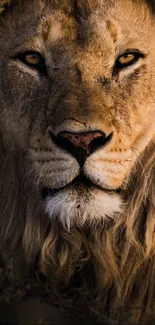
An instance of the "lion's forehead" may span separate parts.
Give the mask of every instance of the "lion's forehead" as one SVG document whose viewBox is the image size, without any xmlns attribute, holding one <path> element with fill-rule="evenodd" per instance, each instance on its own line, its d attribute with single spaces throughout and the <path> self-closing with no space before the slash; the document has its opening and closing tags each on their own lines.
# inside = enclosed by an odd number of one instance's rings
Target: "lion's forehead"
<svg viewBox="0 0 155 325">
<path fill-rule="evenodd" d="M 139 10 L 134 10 L 129 0 L 125 1 L 122 6 L 122 0 L 118 0 L 114 2 L 110 1 L 101 1 L 97 0 L 93 1 L 60 1 L 49 1 L 47 6 L 35 8 L 35 4 L 32 8 L 25 7 L 23 11 L 24 19 L 19 17 L 22 21 L 17 28 L 21 33 L 19 31 L 19 49 L 23 52 L 32 48 L 42 52 L 46 52 L 46 56 L 49 66 L 55 65 L 63 68 L 68 66 L 73 67 L 77 63 L 80 70 L 86 70 L 82 80 L 87 80 L 92 74 L 92 77 L 103 75 L 108 78 L 115 59 L 119 54 L 124 52 L 128 48 L 138 48 L 139 45 L 143 51 L 147 53 L 152 44 L 151 40 L 153 33 L 151 31 L 151 20 L 148 14 L 139 6 Z M 144 26 L 150 24 L 150 33 Z M 32 16 L 33 14 L 33 29 L 31 25 Z M 27 31 L 27 35 L 25 38 L 25 25 Z M 34 4 L 41 1 L 33 0 Z M 18 41 L 18 32 L 16 38 Z M 39 16 L 41 18 L 34 18 Z"/>
<path fill-rule="evenodd" d="M 82 45 L 86 47 L 90 46 L 91 50 L 95 49 L 96 52 L 104 49 L 104 52 L 114 44 L 121 47 L 126 46 L 139 42 L 140 33 L 142 33 L 144 42 L 143 47 L 149 36 L 149 30 L 146 31 L 146 23 L 150 28 L 151 33 L 151 23 L 150 14 L 148 10 L 140 4 L 138 5 L 129 0 L 122 3 L 122 0 L 112 1 L 103 1 L 99 0 L 91 1 L 86 1 L 80 0 L 71 2 L 70 5 L 64 1 L 51 2 L 49 7 L 45 9 L 45 13 L 42 18 L 40 26 L 40 30 L 42 31 L 42 35 L 46 43 L 52 43 L 65 40 L 66 44 L 74 42 L 81 46 Z M 55 3 L 59 4 L 59 6 L 55 6 Z"/>
<path fill-rule="evenodd" d="M 24 0 L 20 5 L 20 10 L 17 1 L 15 18 L 18 22 L 17 30 L 20 35 L 20 28 L 21 30 L 21 38 L 26 33 L 22 31 L 26 26 L 27 35 L 32 36 L 30 42 L 32 39 L 34 33 L 35 40 L 37 35 L 37 31 L 39 31 L 38 36 L 42 38 L 44 45 L 51 44 L 62 41 L 69 47 L 69 43 L 76 43 L 81 46 L 81 45 L 86 46 L 89 44 L 93 51 L 93 45 L 96 52 L 102 50 L 102 46 L 106 49 L 112 47 L 112 43 L 119 43 L 117 46 L 123 47 L 125 41 L 127 47 L 131 43 L 138 42 L 140 33 L 143 34 L 143 39 L 146 43 L 149 38 L 149 29 L 151 34 L 151 28 L 147 29 L 145 28 L 146 24 L 151 27 L 150 13 L 142 3 L 145 2 L 135 2 L 131 0 L 120 0 L 114 1 L 110 0 L 79 0 L 75 1 L 61 0 L 49 1 L 47 2 L 39 0 L 34 0 L 28 5 L 27 1 Z"/>
</svg>

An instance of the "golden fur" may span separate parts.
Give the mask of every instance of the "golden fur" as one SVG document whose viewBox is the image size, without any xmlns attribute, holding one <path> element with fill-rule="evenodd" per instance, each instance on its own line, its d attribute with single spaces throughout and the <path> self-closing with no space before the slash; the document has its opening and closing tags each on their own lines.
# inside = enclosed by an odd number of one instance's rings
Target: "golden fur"
<svg viewBox="0 0 155 325">
<path fill-rule="evenodd" d="M 155 43 L 154 39 L 155 25 L 153 14 L 144 2 L 124 0 L 122 9 L 122 0 L 114 1 L 84 0 L 75 1 L 74 9 L 70 0 L 45 1 L 33 0 L 28 7 L 27 1 L 18 1 L 5 8 L 3 0 L 0 24 L 0 106 L 1 110 L 0 125 L 0 245 L 1 266 L 6 268 L 11 283 L 22 283 L 28 277 L 34 276 L 36 269 L 43 273 L 51 289 L 60 292 L 65 288 L 74 296 L 75 292 L 92 302 L 92 306 L 117 322 L 121 314 L 127 312 L 133 324 L 153 324 L 155 317 L 155 154 L 154 132 L 155 100 Z M 47 134 L 48 127 L 56 134 L 55 128 L 61 131 L 61 126 L 65 120 L 69 121 L 67 128 L 79 129 L 79 124 L 104 131 L 108 134 L 112 129 L 114 136 L 98 157 L 98 152 L 86 162 L 85 172 L 95 184 L 113 191 L 109 196 L 120 200 L 121 208 L 109 215 L 90 217 L 86 215 L 85 220 L 81 214 L 69 215 L 69 207 L 61 219 L 57 212 L 49 216 L 40 194 L 42 187 L 54 187 L 58 189 L 69 184 L 78 174 L 78 166 L 74 159 L 56 147 Z M 118 42 L 118 35 L 122 35 L 121 27 L 128 47 L 143 48 L 146 55 L 145 62 L 142 58 L 134 70 L 121 74 L 111 81 L 110 71 L 111 63 L 115 54 L 113 44 Z M 46 78 L 39 79 L 37 74 L 13 59 L 13 55 L 32 48 L 41 51 L 47 44 L 52 54 L 52 62 L 47 52 L 49 75 L 52 74 L 49 85 Z M 100 160 L 104 170 L 110 168 L 102 181 L 102 173 L 93 174 L 96 165 L 101 172 Z M 104 195 L 104 191 L 94 190 L 92 196 Z M 77 201 L 86 195 L 84 191 L 79 194 Z M 64 171 L 61 162 L 62 157 L 66 167 Z M 105 31 L 105 37 L 101 32 L 103 27 Z M 119 179 L 115 176 L 120 170 Z M 125 12 L 129 14 L 124 21 Z M 76 194 L 69 192 L 71 198 Z M 35 41 L 39 36 L 40 44 Z M 111 157 L 106 165 L 107 156 Z M 103 7 L 103 16 L 99 13 Z M 106 24 L 102 23 L 106 16 Z M 68 166 L 69 174 L 65 174 Z M 71 206 L 69 198 L 67 204 Z M 109 53 L 112 53 L 109 62 Z M 114 191 L 119 189 L 119 194 Z"/>
</svg>

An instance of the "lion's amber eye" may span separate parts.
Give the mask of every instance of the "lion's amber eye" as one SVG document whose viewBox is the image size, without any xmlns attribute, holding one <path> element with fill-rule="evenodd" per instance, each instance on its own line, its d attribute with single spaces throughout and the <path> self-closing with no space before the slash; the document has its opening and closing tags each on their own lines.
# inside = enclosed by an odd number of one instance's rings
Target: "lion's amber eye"
<svg viewBox="0 0 155 325">
<path fill-rule="evenodd" d="M 127 53 L 123 55 L 118 59 L 120 60 L 118 60 L 121 65 L 127 65 L 133 63 L 136 57 L 136 55 L 132 53 Z"/>
<path fill-rule="evenodd" d="M 14 58 L 17 59 L 24 63 L 32 68 L 36 69 L 40 72 L 44 72 L 45 74 L 46 70 L 45 59 L 43 57 L 40 53 L 33 51 L 26 51 L 28 52 L 21 53 Z"/>
<path fill-rule="evenodd" d="M 112 74 L 114 77 L 117 76 L 120 71 L 124 69 L 129 67 L 130 66 L 135 64 L 140 58 L 144 59 L 145 58 L 145 54 L 136 49 L 127 49 L 126 52 L 119 56 L 116 60 L 113 68 L 113 72 Z"/>
<path fill-rule="evenodd" d="M 41 57 L 36 53 L 26 53 L 24 59 L 25 59 L 25 63 L 35 66 L 36 66 L 41 63 Z"/>
</svg>

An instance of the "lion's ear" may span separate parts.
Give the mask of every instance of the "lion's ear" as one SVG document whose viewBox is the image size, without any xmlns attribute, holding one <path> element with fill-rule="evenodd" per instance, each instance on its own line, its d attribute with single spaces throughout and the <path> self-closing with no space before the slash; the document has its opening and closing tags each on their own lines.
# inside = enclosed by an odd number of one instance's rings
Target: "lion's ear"
<svg viewBox="0 0 155 325">
<path fill-rule="evenodd" d="M 7 8 L 10 4 L 12 1 L 13 0 L 0 0 L 0 15 L 6 8 L 7 10 Z"/>
</svg>

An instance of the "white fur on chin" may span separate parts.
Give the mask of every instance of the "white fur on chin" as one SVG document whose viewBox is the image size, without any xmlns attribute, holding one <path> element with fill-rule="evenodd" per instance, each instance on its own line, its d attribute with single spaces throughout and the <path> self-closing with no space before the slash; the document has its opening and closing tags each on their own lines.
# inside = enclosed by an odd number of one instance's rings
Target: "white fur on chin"
<svg viewBox="0 0 155 325">
<path fill-rule="evenodd" d="M 115 194 L 109 194 L 101 190 L 95 188 L 93 189 L 87 189 L 83 190 L 73 189 L 69 189 L 61 190 L 52 196 L 48 196 L 46 199 L 45 208 L 47 212 L 51 219 L 59 218 L 63 225 L 67 230 L 76 225 L 81 226 L 88 222 L 88 223 L 92 224 L 100 220 L 104 220 L 108 218 L 114 218 L 116 214 L 121 213 L 122 201 L 119 195 L 114 193 Z"/>
</svg>

